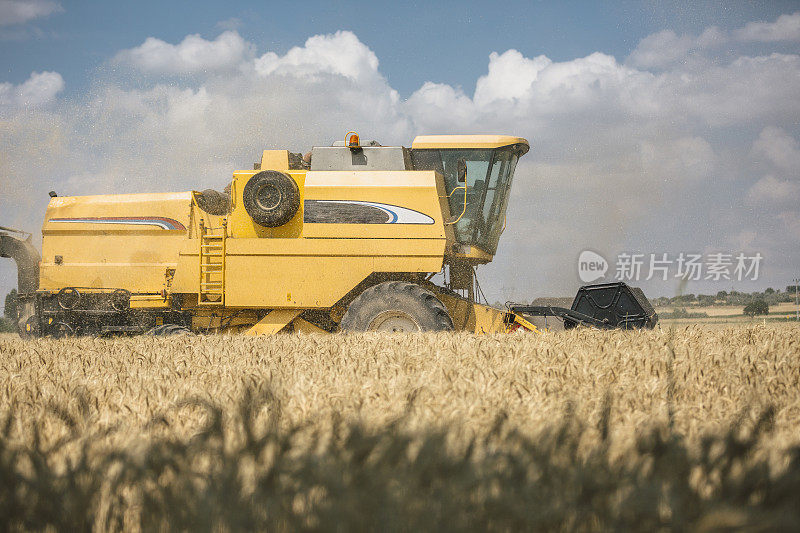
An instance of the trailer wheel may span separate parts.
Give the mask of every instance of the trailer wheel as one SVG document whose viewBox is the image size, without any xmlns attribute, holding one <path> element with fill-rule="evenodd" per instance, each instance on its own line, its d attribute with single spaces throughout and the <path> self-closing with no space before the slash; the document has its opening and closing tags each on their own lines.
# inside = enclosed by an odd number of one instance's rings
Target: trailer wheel
<svg viewBox="0 0 800 533">
<path fill-rule="evenodd" d="M 60 307 L 65 310 L 72 310 L 78 305 L 81 299 L 81 293 L 72 287 L 63 287 L 57 294 L 57 302 Z"/>
<path fill-rule="evenodd" d="M 300 204 L 300 196 L 299 189 L 295 181 L 287 174 L 272 170 L 267 170 L 255 174 L 246 184 L 243 193 L 243 203 L 246 211 L 257 224 L 267 227 L 278 227 L 288 223 L 296 213 Z"/>
<path fill-rule="evenodd" d="M 120 312 L 124 312 L 130 308 L 130 291 L 123 289 L 116 289 L 111 295 L 110 300 L 110 304 L 113 310 Z"/>
<path fill-rule="evenodd" d="M 29 339 L 38 338 L 41 334 L 38 316 L 30 316 L 24 323 L 20 321 L 17 324 L 18 328 L 17 328 L 19 336 L 23 339 Z"/>
<path fill-rule="evenodd" d="M 401 332 L 426 331 L 449 331 L 454 329 L 452 320 L 444 304 L 432 293 L 413 283 L 395 281 L 381 283 L 365 290 L 351 303 L 341 321 L 341 329 L 345 331 L 378 331 Z"/>
<path fill-rule="evenodd" d="M 52 324 L 50 330 L 50 334 L 53 338 L 57 339 L 61 339 L 75 336 L 76 332 L 72 325 L 67 322 L 62 321 Z"/>
</svg>

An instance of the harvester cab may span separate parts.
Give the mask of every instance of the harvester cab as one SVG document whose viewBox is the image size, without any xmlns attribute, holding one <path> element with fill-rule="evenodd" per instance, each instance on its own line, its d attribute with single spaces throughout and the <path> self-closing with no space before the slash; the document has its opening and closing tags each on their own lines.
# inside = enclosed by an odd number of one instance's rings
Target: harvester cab
<svg viewBox="0 0 800 533">
<path fill-rule="evenodd" d="M 527 140 L 517 137 L 497 135 L 428 135 L 416 137 L 412 145 L 412 158 L 415 169 L 434 170 L 442 178 L 451 219 L 446 223 L 453 228 L 452 242 L 448 246 L 445 257 L 448 273 L 448 287 L 453 290 L 465 291 L 468 299 L 474 302 L 476 294 L 475 266 L 490 262 L 496 252 L 500 237 L 505 227 L 506 213 L 513 176 L 518 159 L 530 150 Z"/>
<path fill-rule="evenodd" d="M 479 333 L 536 330 L 530 317 L 543 314 L 561 316 L 565 323 L 607 327 L 652 327 L 656 317 L 642 295 L 619 289 L 616 293 L 593 291 L 569 310 L 520 307 L 500 310 L 480 302 L 474 267 L 492 261 L 505 225 L 506 211 L 516 163 L 530 148 L 525 138 L 496 135 L 455 135 L 417 136 L 410 148 L 382 145 L 349 131 L 344 140 L 315 148 L 305 156 L 285 150 L 265 150 L 253 169 L 235 171 L 227 190 L 51 198 L 43 224 L 42 260 L 30 242 L 0 231 L 0 256 L 14 258 L 19 265 L 21 305 L 18 326 L 22 335 L 50 335 L 196 331 L 268 334 L 280 332 L 464 330 Z"/>
<path fill-rule="evenodd" d="M 505 218 L 512 181 L 518 159 L 529 151 L 528 142 L 523 138 L 504 136 L 418 136 L 413 142 L 412 157 L 415 170 L 434 170 L 443 176 L 455 235 L 455 242 L 450 252 L 454 258 L 461 258 L 474 264 L 489 263 L 495 253 L 505 225 Z"/>
</svg>

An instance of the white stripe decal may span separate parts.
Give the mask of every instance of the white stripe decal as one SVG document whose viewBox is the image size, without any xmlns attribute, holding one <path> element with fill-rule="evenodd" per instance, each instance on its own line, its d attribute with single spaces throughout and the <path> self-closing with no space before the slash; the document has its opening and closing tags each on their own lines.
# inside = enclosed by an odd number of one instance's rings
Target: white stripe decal
<svg viewBox="0 0 800 533">
<path fill-rule="evenodd" d="M 316 200 L 317 202 L 324 203 L 352 204 L 368 206 L 378 209 L 386 213 L 391 218 L 385 224 L 409 224 L 426 225 L 434 223 L 434 219 L 426 214 L 410 209 L 403 207 L 380 203 L 363 201 L 347 200 Z"/>
<path fill-rule="evenodd" d="M 71 218 L 65 219 L 57 218 L 49 219 L 49 222 L 56 223 L 84 223 L 97 224 L 128 225 L 137 225 L 156 226 L 165 230 L 173 230 L 178 229 L 172 224 L 164 220 L 152 219 L 105 219 L 87 218 L 83 219 L 79 218 Z"/>
</svg>

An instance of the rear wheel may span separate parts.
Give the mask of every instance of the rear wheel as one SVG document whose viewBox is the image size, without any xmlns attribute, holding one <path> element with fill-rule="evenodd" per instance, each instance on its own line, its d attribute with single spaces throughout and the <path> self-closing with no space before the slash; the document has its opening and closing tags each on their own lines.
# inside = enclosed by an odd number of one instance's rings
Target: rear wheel
<svg viewBox="0 0 800 533">
<path fill-rule="evenodd" d="M 23 339 L 30 339 L 39 337 L 41 332 L 38 317 L 32 316 L 23 323 L 22 321 L 17 322 L 19 336 Z"/>
<path fill-rule="evenodd" d="M 54 323 L 51 327 L 50 333 L 53 338 L 60 339 L 75 336 L 76 332 L 72 325 L 66 322 L 62 321 Z"/>
<path fill-rule="evenodd" d="M 382 283 L 371 287 L 362 292 L 349 306 L 341 322 L 341 329 L 345 331 L 377 331 L 400 332 L 427 331 L 446 331 L 453 330 L 453 322 L 443 303 L 432 293 L 413 283 L 396 281 Z"/>
</svg>

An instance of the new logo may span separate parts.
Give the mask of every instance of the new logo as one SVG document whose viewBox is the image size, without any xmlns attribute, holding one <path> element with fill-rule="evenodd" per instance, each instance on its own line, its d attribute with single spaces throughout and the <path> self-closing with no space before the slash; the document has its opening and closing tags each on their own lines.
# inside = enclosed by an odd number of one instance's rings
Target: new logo
<svg viewBox="0 0 800 533">
<path fill-rule="evenodd" d="M 578 262 L 578 271 L 581 281 L 585 283 L 590 283 L 599 279 L 603 278 L 608 270 L 608 262 L 600 255 L 590 250 L 585 250 L 579 255 Z"/>
</svg>

